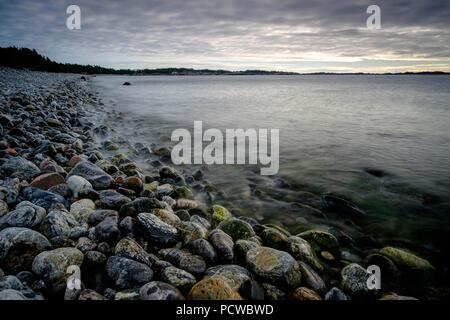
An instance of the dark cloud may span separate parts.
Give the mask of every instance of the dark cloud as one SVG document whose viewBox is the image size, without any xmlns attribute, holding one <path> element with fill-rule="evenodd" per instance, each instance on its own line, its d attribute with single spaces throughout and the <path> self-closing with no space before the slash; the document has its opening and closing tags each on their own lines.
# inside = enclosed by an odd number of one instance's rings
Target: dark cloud
<svg viewBox="0 0 450 320">
<path fill-rule="evenodd" d="M 224 67 L 235 69 L 250 67 L 306 71 L 337 70 L 349 71 L 353 70 L 382 71 L 406 68 L 450 69 L 450 2 L 446 0 L 431 1 L 389 0 L 376 1 L 322 0 L 156 0 L 116 1 L 10 1 L 0 0 L 0 46 L 13 45 L 33 47 L 59 61 L 97 64 L 118 67 L 150 67 L 167 66 Z M 65 27 L 66 7 L 74 3 L 79 4 L 82 12 L 82 30 L 70 31 Z M 366 7 L 374 3 L 381 7 L 382 30 L 366 30 Z"/>
</svg>

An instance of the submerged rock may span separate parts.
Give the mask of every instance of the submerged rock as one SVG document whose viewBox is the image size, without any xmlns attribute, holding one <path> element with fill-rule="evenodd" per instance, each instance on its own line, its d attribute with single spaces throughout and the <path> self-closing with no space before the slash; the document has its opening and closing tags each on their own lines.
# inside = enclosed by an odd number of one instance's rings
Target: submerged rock
<svg viewBox="0 0 450 320">
<path fill-rule="evenodd" d="M 380 253 L 384 255 L 393 261 L 397 266 L 401 268 L 413 270 L 428 271 L 434 270 L 434 267 L 426 260 L 417 256 L 414 254 L 404 250 L 393 247 L 386 247 L 382 249 L 381 248 Z"/>
<path fill-rule="evenodd" d="M 297 236 L 315 244 L 321 248 L 329 249 L 333 249 L 339 247 L 339 243 L 336 237 L 330 233 L 322 230 L 309 230 L 304 232 L 297 235 Z"/>
</svg>

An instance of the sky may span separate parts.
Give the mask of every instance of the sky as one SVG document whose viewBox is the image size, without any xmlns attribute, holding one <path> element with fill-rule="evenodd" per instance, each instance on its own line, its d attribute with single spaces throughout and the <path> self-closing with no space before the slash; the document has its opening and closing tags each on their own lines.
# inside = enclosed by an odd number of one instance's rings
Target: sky
<svg viewBox="0 0 450 320">
<path fill-rule="evenodd" d="M 90 64 L 116 68 L 133 68 L 185 67 L 234 70 L 255 69 L 303 72 L 361 72 L 450 71 L 450 0 L 246 0 L 146 0 L 46 1 L 0 0 L 0 47 L 15 46 L 32 48 L 58 62 Z M 66 27 L 67 7 L 73 3 L 81 8 L 81 30 L 70 30 Z M 367 6 L 377 4 L 381 10 L 381 29 L 375 30 L 366 28 Z"/>
</svg>

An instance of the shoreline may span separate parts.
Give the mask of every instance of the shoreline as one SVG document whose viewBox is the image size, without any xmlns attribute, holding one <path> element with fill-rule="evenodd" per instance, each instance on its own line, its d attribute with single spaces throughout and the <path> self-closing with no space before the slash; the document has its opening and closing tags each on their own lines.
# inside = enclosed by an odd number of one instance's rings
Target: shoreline
<svg viewBox="0 0 450 320">
<path fill-rule="evenodd" d="M 87 81 L 81 80 L 81 75 L 56 74 L 0 69 L 5 76 L 3 82 L 24 80 L 12 88 L 24 94 L 28 89 L 29 95 L 20 97 L 2 87 L 1 123 L 2 143 L 1 154 L 0 271 L 8 276 L 0 278 L 9 284 L 9 291 L 0 289 L 0 298 L 55 299 L 145 299 L 274 299 L 312 300 L 371 299 L 427 298 L 434 296 L 415 282 L 412 288 L 404 286 L 413 275 L 426 283 L 435 272 L 435 268 L 426 260 L 399 248 L 374 248 L 362 257 L 341 250 L 343 240 L 334 234 L 321 230 L 310 230 L 295 236 L 278 226 L 261 224 L 252 218 L 234 216 L 222 205 L 201 203 L 194 198 L 194 185 L 204 183 L 200 172 L 181 173 L 169 166 L 161 166 L 158 175 L 147 175 L 133 160 L 132 154 L 118 153 L 105 160 L 100 145 L 113 155 L 115 147 L 101 139 L 112 129 L 101 123 L 95 124 L 92 119 L 109 116 Z M 383 270 L 381 292 L 367 289 L 365 266 L 378 263 Z M 66 290 L 67 276 L 65 272 L 69 264 L 80 267 L 83 290 Z M 142 155 L 153 153 L 149 146 L 141 144 L 133 148 Z M 61 258 L 67 262 L 64 268 L 60 264 Z M 14 258 L 20 253 L 21 259 Z"/>
</svg>

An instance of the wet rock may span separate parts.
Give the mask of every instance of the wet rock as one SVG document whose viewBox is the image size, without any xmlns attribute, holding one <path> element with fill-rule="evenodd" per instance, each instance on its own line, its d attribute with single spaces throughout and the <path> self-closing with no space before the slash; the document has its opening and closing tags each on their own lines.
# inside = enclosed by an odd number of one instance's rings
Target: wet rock
<svg viewBox="0 0 450 320">
<path fill-rule="evenodd" d="M 78 300 L 107 300 L 107 298 L 95 291 L 91 289 L 86 289 L 82 290 L 78 298 Z"/>
<path fill-rule="evenodd" d="M 243 239 L 245 240 L 253 236 L 255 236 L 255 233 L 251 226 L 246 222 L 242 220 L 235 218 L 231 218 L 221 222 L 217 228 L 222 230 L 233 238 L 234 242 L 235 241 Z"/>
<path fill-rule="evenodd" d="M 56 249 L 42 252 L 38 255 L 35 258 L 32 265 L 32 270 L 35 274 L 46 282 L 52 284 L 65 282 L 69 274 L 66 272 L 68 267 L 72 265 L 81 266 L 84 257 L 82 252 L 75 248 L 58 248 Z"/>
<path fill-rule="evenodd" d="M 108 188 L 113 180 L 112 177 L 105 172 L 100 168 L 94 164 L 88 161 L 79 161 L 73 168 L 69 173 L 68 177 L 75 175 L 80 176 L 88 180 L 95 189 L 104 189 Z"/>
<path fill-rule="evenodd" d="M 0 264 L 5 271 L 13 273 L 20 271 L 29 269 L 36 255 L 37 255 L 43 251 L 50 249 L 51 245 L 47 238 L 41 234 L 33 230 L 25 228 L 13 227 L 0 231 Z"/>
<path fill-rule="evenodd" d="M 0 200 L 4 200 L 7 204 L 12 205 L 16 203 L 20 190 L 20 182 L 18 178 L 10 179 L 12 178 L 7 178 L 3 180 L 0 180 Z"/>
<path fill-rule="evenodd" d="M 164 203 L 160 201 L 155 198 L 147 198 L 141 197 L 143 198 L 138 198 L 130 202 L 123 205 L 120 209 L 120 216 L 131 216 L 135 217 L 140 213 L 147 213 L 151 211 L 156 208 L 161 208 L 161 209 L 165 208 Z"/>
<path fill-rule="evenodd" d="M 33 178 L 39 174 L 40 170 L 35 164 L 28 160 L 22 157 L 18 156 L 16 157 L 12 157 L 6 160 L 0 168 L 10 177 L 16 177 L 22 180 L 29 180 Z"/>
<path fill-rule="evenodd" d="M 154 243 L 158 245 L 165 246 L 171 246 L 175 245 L 178 241 L 178 234 L 177 229 L 164 222 L 154 215 L 150 213 L 140 213 L 137 217 L 137 221 L 141 231 L 146 236 Z"/>
<path fill-rule="evenodd" d="M 30 184 L 31 187 L 41 188 L 39 189 L 47 190 L 52 187 L 60 184 L 65 183 L 64 177 L 57 173 L 46 173 L 41 175 L 40 175 L 33 180 Z"/>
<path fill-rule="evenodd" d="M 140 192 L 143 188 L 143 182 L 139 177 L 135 176 L 131 176 L 126 178 L 123 184 L 123 187 L 126 188 L 133 190 L 136 192 Z"/>
<path fill-rule="evenodd" d="M 148 283 L 141 287 L 140 292 L 140 299 L 143 300 L 183 300 L 185 299 L 179 290 L 173 286 L 167 283 L 158 281 L 153 281 Z"/>
<path fill-rule="evenodd" d="M 257 247 L 247 252 L 246 258 L 246 262 L 250 269 L 260 278 L 273 283 L 289 287 L 296 287 L 300 284 L 301 278 L 301 274 L 299 266 L 296 260 L 288 253 L 271 248 L 265 247 Z"/>
<path fill-rule="evenodd" d="M 28 300 L 43 300 L 43 298 L 41 294 L 33 291 L 29 286 L 16 276 L 8 275 L 9 276 L 4 276 L 0 277 L 0 292 L 2 292 L 6 290 L 15 290 L 19 292 Z"/>
<path fill-rule="evenodd" d="M 226 220 L 232 218 L 232 214 L 224 207 L 220 205 L 213 205 L 212 208 L 212 223 L 214 227 L 218 226 L 221 222 Z"/>
<path fill-rule="evenodd" d="M 388 294 L 384 294 L 379 300 L 388 300 L 405 301 L 414 300 L 418 300 L 417 298 L 408 296 L 402 296 L 395 293 L 386 293 Z"/>
<path fill-rule="evenodd" d="M 81 195 L 85 194 L 91 190 L 92 186 L 90 182 L 81 176 L 73 175 L 67 179 L 67 183 L 68 187 L 72 193 L 73 197 L 77 200 Z"/>
<path fill-rule="evenodd" d="M 174 227 L 176 227 L 180 225 L 181 224 L 181 220 L 171 211 L 165 209 L 161 209 L 157 208 L 152 210 L 152 213 L 166 223 Z"/>
<path fill-rule="evenodd" d="M 196 282 L 195 277 L 191 274 L 181 269 L 171 266 L 169 266 L 161 271 L 159 275 L 160 279 L 165 282 L 170 284 L 184 292 L 189 291 Z"/>
<path fill-rule="evenodd" d="M 280 231 L 274 228 L 266 228 L 261 232 L 260 236 L 263 242 L 266 246 L 274 248 L 280 250 L 286 250 L 288 242 L 288 237 Z"/>
<path fill-rule="evenodd" d="M 367 284 L 367 280 L 369 276 L 366 270 L 358 264 L 352 263 L 341 270 L 341 288 L 348 294 L 353 298 L 354 297 L 360 298 L 369 295 L 369 290 Z"/>
<path fill-rule="evenodd" d="M 304 287 L 300 287 L 292 291 L 288 296 L 290 300 L 322 300 L 320 296 L 314 290 Z"/>
<path fill-rule="evenodd" d="M 124 218 L 119 222 L 119 229 L 121 230 L 121 234 L 126 237 L 134 237 L 135 232 L 136 228 L 136 219 L 132 218 L 131 216 L 128 216 Z"/>
<path fill-rule="evenodd" d="M 311 266 L 318 271 L 322 271 L 323 267 L 317 258 L 315 252 L 310 246 L 309 242 L 299 237 L 291 236 L 288 240 L 288 250 L 295 259 L 301 260 L 307 263 Z"/>
<path fill-rule="evenodd" d="M 66 207 L 68 202 L 61 195 L 40 189 L 31 187 L 28 187 L 23 190 L 23 195 L 25 199 L 38 206 L 42 207 L 48 211 L 54 208 L 61 207 L 61 206 Z"/>
<path fill-rule="evenodd" d="M 80 225 L 78 223 L 72 215 L 66 211 L 60 210 L 53 210 L 48 213 L 43 222 L 41 226 L 40 230 L 48 239 L 55 237 L 62 236 L 66 237 L 70 236 L 72 229 Z"/>
<path fill-rule="evenodd" d="M 83 224 L 88 222 L 90 215 L 94 212 L 96 208 L 95 204 L 92 200 L 88 199 L 82 199 L 72 203 L 72 204 L 70 208 L 70 213 L 79 223 Z"/>
<path fill-rule="evenodd" d="M 121 208 L 121 206 L 127 203 L 131 202 L 131 199 L 113 190 L 104 190 L 99 193 L 100 197 L 100 200 L 102 208 L 109 209 L 113 209 L 117 210 Z"/>
<path fill-rule="evenodd" d="M 179 175 L 179 173 L 174 169 L 170 167 L 166 166 L 165 166 L 161 168 L 160 167 L 159 174 L 162 179 L 166 178 L 171 179 L 176 179 Z"/>
<path fill-rule="evenodd" d="M 206 238 L 207 234 L 207 230 L 202 226 L 196 223 L 190 222 L 182 222 L 181 223 L 178 227 L 182 240 L 183 238 L 183 243 L 187 245 L 198 239 L 202 239 Z"/>
<path fill-rule="evenodd" d="M 215 249 L 214 248 L 207 240 L 203 239 L 196 239 L 190 243 L 190 249 L 193 254 L 198 255 L 204 258 L 208 265 L 209 264 L 213 264 L 217 259 L 217 254 Z"/>
<path fill-rule="evenodd" d="M 349 201 L 339 197 L 329 194 L 331 195 L 323 195 L 323 209 L 327 211 L 334 212 L 344 215 L 357 216 L 364 216 L 365 212 L 354 204 Z"/>
<path fill-rule="evenodd" d="M 251 276 L 250 272 L 246 269 L 238 265 L 230 264 L 225 265 L 220 265 L 209 268 L 206 271 L 206 276 L 212 276 L 217 275 L 221 276 L 225 279 L 231 288 L 238 291 L 243 287 L 245 283 L 251 281 Z"/>
<path fill-rule="evenodd" d="M 57 163 L 50 159 L 46 159 L 42 161 L 39 166 L 42 173 L 58 173 L 61 175 L 66 175 L 66 171 L 59 165 Z"/>
<path fill-rule="evenodd" d="M 429 271 L 435 270 L 434 267 L 425 259 L 421 258 L 416 255 L 405 250 L 393 247 L 385 247 L 379 251 L 383 255 L 384 255 L 390 259 L 400 268 L 408 270 Z"/>
<path fill-rule="evenodd" d="M 225 278 L 215 275 L 217 276 L 208 277 L 203 279 L 193 286 L 187 297 L 190 300 L 243 300 L 239 293 L 231 288 Z"/>
<path fill-rule="evenodd" d="M 199 201 L 181 198 L 176 200 L 176 209 L 186 210 L 195 209 L 199 208 L 200 206 Z"/>
<path fill-rule="evenodd" d="M 304 232 L 297 235 L 297 236 L 302 238 L 306 240 L 311 243 L 313 243 L 320 247 L 320 248 L 331 249 L 337 248 L 339 245 L 339 243 L 336 237 L 330 233 L 322 230 L 309 230 Z"/>
<path fill-rule="evenodd" d="M 111 256 L 108 260 L 106 266 L 106 270 L 108 275 L 118 288 L 123 289 L 127 289 L 141 286 L 146 283 L 152 280 L 153 276 L 153 272 L 150 267 L 144 264 L 127 258 L 115 256 Z"/>
<path fill-rule="evenodd" d="M 27 300 L 27 298 L 19 291 L 11 289 L 7 289 L 0 291 L 0 301 L 5 300 L 3 301 L 11 300 L 15 301 L 20 300 Z"/>
<path fill-rule="evenodd" d="M 264 288 L 265 292 L 265 298 L 268 300 L 285 300 L 285 294 L 282 290 L 275 286 L 271 284 L 267 283 L 263 283 L 262 286 Z"/>
<path fill-rule="evenodd" d="M 46 212 L 44 208 L 35 205 L 27 201 L 24 201 L 16 206 L 16 209 L 0 217 L 0 230 L 11 227 L 23 227 L 32 229 L 38 227 L 45 218 Z"/>
<path fill-rule="evenodd" d="M 115 255 L 118 256 L 123 257 L 137 261 L 145 264 L 150 266 L 150 261 L 149 254 L 134 240 L 130 238 L 122 238 L 117 244 L 115 248 Z"/>
<path fill-rule="evenodd" d="M 247 240 L 238 240 L 235 245 L 235 254 L 236 258 L 240 261 L 245 262 L 246 256 L 248 251 L 252 249 L 260 247 L 261 245 L 253 241 Z"/>
<path fill-rule="evenodd" d="M 107 259 L 106 255 L 100 252 L 96 251 L 86 251 L 84 254 L 84 260 L 83 265 L 88 267 L 95 268 L 101 267 L 105 265 Z"/>
<path fill-rule="evenodd" d="M 191 255 L 188 251 L 184 251 L 176 249 L 168 248 L 170 249 L 163 249 L 159 251 L 158 255 L 164 260 L 168 261 L 177 267 L 186 271 L 196 276 L 201 275 L 205 272 L 206 268 L 206 264 L 203 258 L 197 255 Z"/>
<path fill-rule="evenodd" d="M 227 234 L 223 231 L 219 229 L 215 229 L 209 233 L 209 240 L 212 245 L 216 251 L 218 256 L 218 260 L 226 262 L 226 261 L 230 261 L 234 259 L 234 243 L 232 238 Z"/>
<path fill-rule="evenodd" d="M 335 287 L 334 287 L 327 292 L 325 296 L 325 300 L 349 300 L 349 297 L 343 292 L 339 289 Z"/>
<path fill-rule="evenodd" d="M 298 261 L 304 284 L 309 288 L 312 289 L 320 294 L 324 294 L 325 293 L 327 288 L 326 287 L 325 283 L 318 273 L 316 273 L 310 266 L 305 263 L 301 261 Z"/>
<path fill-rule="evenodd" d="M 1 200 L 0 201 L 0 218 L 4 215 L 9 212 L 9 207 L 7 203 L 5 201 Z"/>
<path fill-rule="evenodd" d="M 97 240 L 101 242 L 106 242 L 110 244 L 114 244 L 120 239 L 121 233 L 118 226 L 118 219 L 116 215 L 110 215 L 103 220 L 95 226 L 95 235 Z"/>
<path fill-rule="evenodd" d="M 367 267 L 371 265 L 375 265 L 379 267 L 381 271 L 382 275 L 381 280 L 381 286 L 383 289 L 388 288 L 396 284 L 400 277 L 400 272 L 397 266 L 392 260 L 385 256 L 377 253 L 374 253 L 367 256 L 364 260 L 364 266 Z"/>
<path fill-rule="evenodd" d="M 95 250 L 97 247 L 97 243 L 86 237 L 80 237 L 77 242 L 76 247 L 78 249 L 83 253 L 87 253 L 86 252 Z"/>
<path fill-rule="evenodd" d="M 116 292 L 114 296 L 114 300 L 120 300 L 118 301 L 127 300 L 138 300 L 140 299 L 139 288 L 133 288 L 135 289 L 125 290 L 120 292 Z"/>
</svg>

